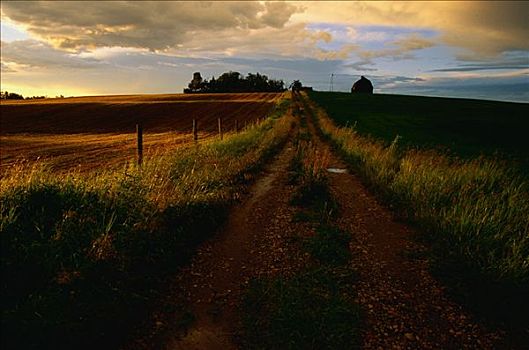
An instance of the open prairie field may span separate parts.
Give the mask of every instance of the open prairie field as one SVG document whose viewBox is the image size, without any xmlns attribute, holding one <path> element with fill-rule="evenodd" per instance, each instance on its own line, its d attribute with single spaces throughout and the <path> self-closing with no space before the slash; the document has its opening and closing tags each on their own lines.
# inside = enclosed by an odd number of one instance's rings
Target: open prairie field
<svg viewBox="0 0 529 350">
<path fill-rule="evenodd" d="M 529 139 L 525 133 L 529 128 L 529 104 L 479 100 L 379 94 L 371 95 L 355 95 L 348 93 L 314 92 L 310 97 L 326 110 L 329 115 L 340 126 L 356 124 L 356 128 L 362 135 L 368 135 L 384 140 L 388 145 L 399 134 L 402 138 L 398 141 L 402 146 L 440 149 L 446 152 L 467 158 L 482 154 L 489 155 L 499 152 L 504 156 L 517 158 L 524 163 L 524 168 L 529 168 Z"/>
<path fill-rule="evenodd" d="M 199 140 L 216 135 L 218 117 L 222 118 L 224 131 L 234 130 L 236 119 L 241 127 L 267 115 L 281 97 L 281 94 L 269 93 L 233 93 L 231 94 L 187 94 L 99 96 L 35 100 L 11 101 L 2 101 L 0 108 L 1 114 L 0 142 L 1 154 L 1 167 L 3 171 L 15 162 L 40 160 L 49 163 L 54 170 L 66 170 L 77 167 L 84 171 L 101 167 L 118 166 L 132 159 L 135 153 L 135 125 L 141 123 L 144 130 L 144 153 L 148 157 L 158 153 L 163 153 L 192 142 L 192 119 L 197 119 L 199 131 Z"/>
</svg>

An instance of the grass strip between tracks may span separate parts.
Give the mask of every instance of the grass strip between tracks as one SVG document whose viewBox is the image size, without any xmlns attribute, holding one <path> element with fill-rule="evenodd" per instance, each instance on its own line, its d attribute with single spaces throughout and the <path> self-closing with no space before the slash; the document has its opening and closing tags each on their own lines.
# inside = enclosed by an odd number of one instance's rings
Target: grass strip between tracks
<svg viewBox="0 0 529 350">
<path fill-rule="evenodd" d="M 349 349 L 359 347 L 360 310 L 353 300 L 355 275 L 348 264 L 350 256 L 349 243 L 351 239 L 350 233 L 342 231 L 333 224 L 339 209 L 328 188 L 326 169 L 329 155 L 308 142 L 311 135 L 302 130 L 295 140 L 297 152 L 291 164 L 291 182 L 298 186 L 290 202 L 299 209 L 294 219 L 308 222 L 306 226 L 315 227 L 309 236 L 303 235 L 294 238 L 299 240 L 300 247 L 313 257 L 310 265 L 291 276 L 262 277 L 251 281 L 243 299 L 242 307 L 244 336 L 244 347 L 255 349 Z"/>
</svg>

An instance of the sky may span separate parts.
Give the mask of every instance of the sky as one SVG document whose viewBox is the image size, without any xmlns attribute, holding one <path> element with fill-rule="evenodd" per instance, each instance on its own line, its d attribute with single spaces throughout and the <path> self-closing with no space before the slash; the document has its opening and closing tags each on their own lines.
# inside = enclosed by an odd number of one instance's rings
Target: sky
<svg viewBox="0 0 529 350">
<path fill-rule="evenodd" d="M 207 79 L 231 70 L 245 74 L 258 72 L 290 84 L 295 78 L 317 90 L 350 91 L 353 82 L 363 75 L 372 80 L 376 93 L 404 94 L 474 98 L 522 102 L 529 102 L 529 2 L 488 1 L 383 2 L 312 1 L 278 2 L 252 1 L 209 2 L 71 1 L 1 1 L 1 89 L 26 95 L 66 96 L 150 93 L 180 93 L 191 79 L 193 72 L 199 71 Z"/>
</svg>

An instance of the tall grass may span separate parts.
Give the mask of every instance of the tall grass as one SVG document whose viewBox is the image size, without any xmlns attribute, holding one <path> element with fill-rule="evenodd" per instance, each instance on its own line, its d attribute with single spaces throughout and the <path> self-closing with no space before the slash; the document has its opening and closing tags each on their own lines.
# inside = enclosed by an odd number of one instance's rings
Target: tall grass
<svg viewBox="0 0 529 350">
<path fill-rule="evenodd" d="M 303 186 L 310 186 L 314 184 L 321 184 L 321 186 L 325 185 L 327 180 L 326 174 L 330 155 L 328 151 L 318 149 L 312 142 L 299 139 L 303 134 L 299 133 L 298 138 L 295 142 L 296 152 L 290 165 L 290 169 L 292 176 L 291 181 L 299 183 Z"/>
<path fill-rule="evenodd" d="M 337 205 L 329 192 L 327 172 L 330 156 L 328 149 L 319 149 L 310 139 L 308 131 L 302 126 L 294 141 L 296 152 L 292 159 L 290 166 L 290 183 L 298 185 L 293 193 L 291 199 L 291 204 L 299 206 L 304 209 L 298 212 L 295 219 L 302 220 L 312 218 L 321 223 L 328 222 L 335 213 L 336 215 Z"/>
<path fill-rule="evenodd" d="M 527 180 L 519 176 L 499 159 L 481 157 L 469 160 L 453 159 L 434 151 L 414 150 L 401 151 L 397 146 L 398 138 L 388 147 L 381 141 L 359 135 L 354 128 L 336 126 L 324 111 L 305 99 L 305 105 L 310 105 L 322 132 L 371 186 L 389 203 L 426 230 L 432 243 L 436 271 L 445 278 L 451 280 L 453 289 L 477 309 L 510 319 L 527 321 L 529 289 L 529 189 Z"/>
<path fill-rule="evenodd" d="M 34 166 L 30 169 L 14 168 L 0 179 L 0 224 L 2 251 L 2 348 L 91 347 L 101 344 L 110 347 L 118 345 L 133 323 L 142 317 L 144 308 L 155 295 L 160 279 L 192 255 L 194 246 L 216 230 L 225 218 L 231 203 L 239 198 L 256 170 L 283 144 L 289 133 L 293 119 L 287 111 L 290 101 L 283 101 L 271 117 L 239 134 L 227 134 L 224 140 L 204 143 L 146 161 L 141 169 L 131 164 L 120 171 L 107 171 L 86 175 L 75 173 L 59 175 L 47 171 L 44 166 Z"/>
</svg>

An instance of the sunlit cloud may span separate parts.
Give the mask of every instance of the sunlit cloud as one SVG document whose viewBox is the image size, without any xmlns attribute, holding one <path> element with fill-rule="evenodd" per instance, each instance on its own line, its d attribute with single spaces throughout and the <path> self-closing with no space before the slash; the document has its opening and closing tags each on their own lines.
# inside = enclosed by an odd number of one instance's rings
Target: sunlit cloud
<svg viewBox="0 0 529 350">
<path fill-rule="evenodd" d="M 517 1 L 486 1 L 480 2 L 476 1 L 402 2 L 393 2 L 376 1 L 372 2 L 311 2 L 303 3 L 307 10 L 293 16 L 293 21 L 311 23 L 316 22 L 350 24 L 354 30 L 355 26 L 370 25 L 432 29 L 440 32 L 442 40 L 447 44 L 456 46 L 471 53 L 482 55 L 495 55 L 505 51 L 516 49 L 529 49 L 529 43 L 527 36 L 529 29 L 529 22 L 526 17 L 529 12 L 529 3 Z"/>
</svg>

